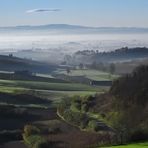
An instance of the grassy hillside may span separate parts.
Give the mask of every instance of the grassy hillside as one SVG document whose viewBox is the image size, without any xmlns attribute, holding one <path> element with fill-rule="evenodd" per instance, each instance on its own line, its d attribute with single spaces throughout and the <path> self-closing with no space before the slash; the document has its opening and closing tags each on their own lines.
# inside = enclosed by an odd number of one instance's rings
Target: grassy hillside
<svg viewBox="0 0 148 148">
<path fill-rule="evenodd" d="M 83 97 L 76 96 L 71 98 L 72 99 L 67 98 L 63 99 L 59 106 L 58 111 L 63 119 L 72 124 L 78 127 L 82 130 L 93 131 L 99 132 L 104 130 L 112 134 L 108 137 L 110 137 L 110 142 L 106 139 L 109 143 L 109 145 L 120 145 L 127 144 L 133 142 L 148 141 L 148 119 L 147 121 L 148 114 L 147 109 L 148 111 L 148 86 L 148 66 L 141 66 L 137 68 L 130 74 L 123 76 L 115 81 L 114 82 L 109 92 L 99 95 Z M 116 146 L 117 148 L 124 147 L 133 147 L 137 148 L 142 147 L 148 147 L 147 143 L 140 144 L 133 144 L 122 146 Z M 102 145 L 98 141 L 98 145 Z"/>
<path fill-rule="evenodd" d="M 1 93 L 20 94 L 31 94 L 45 98 L 51 101 L 52 101 L 52 106 L 55 105 L 61 101 L 61 98 L 68 96 L 80 95 L 81 96 L 93 94 L 98 93 L 103 93 L 103 92 L 108 89 L 104 87 L 93 87 L 88 85 L 73 83 L 54 83 L 44 82 L 28 81 L 4 80 L 0 80 L 0 91 Z M 0 102 L 1 104 L 1 99 Z M 4 101 L 3 103 L 5 103 Z M 34 104 L 33 102 L 32 104 Z"/>
<path fill-rule="evenodd" d="M 57 106 L 62 98 L 68 97 L 79 96 L 83 97 L 87 95 L 94 95 L 97 93 L 102 93 L 108 89 L 108 87 L 100 87 L 92 86 L 89 84 L 78 83 L 70 81 L 62 80 L 57 78 L 53 78 L 49 73 L 46 74 L 44 70 L 40 69 L 39 67 L 37 75 L 15 75 L 12 73 L 0 73 L 0 118 L 1 122 L 0 127 L 0 136 L 1 142 L 7 142 L 13 140 L 22 140 L 21 132 L 24 126 L 30 124 L 36 125 L 41 131 L 37 138 L 42 138 L 46 137 L 47 141 L 56 140 L 53 142 L 57 145 L 65 146 L 66 142 L 67 147 L 76 148 L 74 147 L 81 148 L 88 145 L 92 146 L 104 138 L 103 143 L 106 143 L 106 134 L 83 131 L 79 130 L 79 128 L 67 123 L 57 116 Z M 28 65 L 32 69 L 31 67 L 37 64 L 42 67 L 40 63 L 27 60 L 18 59 L 14 57 L 8 57 L 6 64 L 4 59 L 3 64 L 10 70 L 14 71 L 22 68 L 28 68 L 29 71 Z M 108 74 L 95 71 L 86 71 L 87 79 L 98 77 L 95 79 L 107 80 Z M 81 75 L 81 71 L 76 71 L 74 75 Z M 0 67 L 0 71 L 7 70 L 3 67 Z M 46 65 L 45 69 L 50 69 L 50 65 Z M 31 141 L 37 136 L 29 137 Z M 87 115 L 89 119 L 95 119 L 91 116 Z M 40 74 L 42 70 L 44 74 Z M 11 68 L 11 62 L 13 66 Z M 17 128 L 20 131 L 16 131 Z M 6 137 L 10 135 L 12 137 Z M 6 59 L 6 57 L 3 58 Z M 87 140 L 90 139 L 90 141 Z"/>
<path fill-rule="evenodd" d="M 9 71 L 24 70 L 28 70 L 32 72 L 39 73 L 48 73 L 56 69 L 56 65 L 53 65 L 39 62 L 27 59 L 17 58 L 19 57 L 14 57 L 11 55 L 8 56 L 0 55 L 0 70 L 3 71 Z"/>
<path fill-rule="evenodd" d="M 10 72 L 11 73 L 7 72 L 0 72 L 0 79 L 5 80 L 17 80 L 32 81 L 43 82 L 58 83 L 68 83 L 68 81 L 63 80 L 54 78 L 49 76 L 45 74 L 36 74 L 38 75 L 34 74 L 30 73 L 32 74 L 25 74 L 25 72 L 23 71 L 18 71 L 18 73 L 22 73 L 21 74 L 17 74 L 17 72 Z"/>
</svg>

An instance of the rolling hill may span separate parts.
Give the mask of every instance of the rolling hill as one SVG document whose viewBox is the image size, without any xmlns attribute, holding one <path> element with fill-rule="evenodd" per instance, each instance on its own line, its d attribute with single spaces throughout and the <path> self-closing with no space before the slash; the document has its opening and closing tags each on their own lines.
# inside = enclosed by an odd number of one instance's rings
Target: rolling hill
<svg viewBox="0 0 148 148">
<path fill-rule="evenodd" d="M 57 65 L 48 64 L 35 61 L 28 59 L 19 58 L 17 57 L 13 57 L 12 55 L 6 56 L 4 55 L 0 55 L 0 71 L 18 71 L 27 70 L 33 73 L 48 73 L 52 71 L 53 70 L 55 70 L 56 66 Z"/>
</svg>

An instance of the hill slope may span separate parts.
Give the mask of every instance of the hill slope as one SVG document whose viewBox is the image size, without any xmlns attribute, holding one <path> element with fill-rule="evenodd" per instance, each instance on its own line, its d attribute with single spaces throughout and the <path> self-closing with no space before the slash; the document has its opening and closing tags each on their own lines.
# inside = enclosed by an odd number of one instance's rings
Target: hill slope
<svg viewBox="0 0 148 148">
<path fill-rule="evenodd" d="M 117 62 L 130 61 L 139 59 L 143 59 L 148 58 L 148 48 L 144 47 L 131 48 L 125 47 L 124 48 L 118 49 L 114 51 L 108 52 L 101 52 L 89 50 L 80 51 L 76 52 L 73 56 L 73 61 L 78 63 L 79 62 L 86 63 L 90 63 L 95 61 L 97 63 L 103 62 L 106 63 Z"/>
<path fill-rule="evenodd" d="M 52 71 L 53 69 L 54 71 L 56 67 L 57 66 L 53 65 L 48 64 L 35 61 L 27 59 L 17 58 L 19 57 L 14 57 L 10 55 L 11 56 L 0 55 L 0 71 L 16 71 L 27 70 L 31 72 L 38 73 L 48 73 Z"/>
</svg>

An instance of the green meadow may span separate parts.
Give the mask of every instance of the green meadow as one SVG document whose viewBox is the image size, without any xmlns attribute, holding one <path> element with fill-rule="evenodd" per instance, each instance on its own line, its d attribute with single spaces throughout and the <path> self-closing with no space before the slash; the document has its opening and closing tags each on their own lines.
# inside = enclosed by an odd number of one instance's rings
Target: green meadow
<svg viewBox="0 0 148 148">
<path fill-rule="evenodd" d="M 148 142 L 144 142 L 146 143 L 137 143 L 126 145 L 117 146 L 105 147 L 106 148 L 148 148 Z"/>
<path fill-rule="evenodd" d="M 64 74 L 70 76 L 83 76 L 91 80 L 102 81 L 102 80 L 104 81 L 113 80 L 117 78 L 119 77 L 117 75 L 113 75 L 109 73 L 100 71 L 98 70 L 85 69 L 81 70 L 79 69 L 73 70 L 72 69 L 68 75 L 66 70 L 64 70 L 60 69 L 55 72 L 58 74 Z"/>
</svg>

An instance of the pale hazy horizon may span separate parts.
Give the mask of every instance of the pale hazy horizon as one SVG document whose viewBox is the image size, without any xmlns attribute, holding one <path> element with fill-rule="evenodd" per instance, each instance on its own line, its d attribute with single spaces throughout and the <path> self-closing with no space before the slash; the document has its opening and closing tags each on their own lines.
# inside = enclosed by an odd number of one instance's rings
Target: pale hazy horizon
<svg viewBox="0 0 148 148">
<path fill-rule="evenodd" d="M 76 34 L 78 33 L 72 34 L 67 34 L 63 32 L 62 33 L 46 31 L 32 31 L 25 32 L 27 31 L 19 32 L 15 31 L 10 33 L 2 32 L 0 30 L 0 52 L 5 52 L 10 51 L 14 52 L 20 50 L 31 50 L 40 49 L 38 48 L 45 50 L 54 50 L 56 49 L 70 52 L 74 52 L 80 50 L 91 50 L 108 51 L 113 50 L 127 46 L 130 47 L 148 47 L 148 35 L 147 33 L 143 34 L 129 34 L 125 33 L 125 34 L 114 33 L 110 33 L 82 34 Z"/>
</svg>

